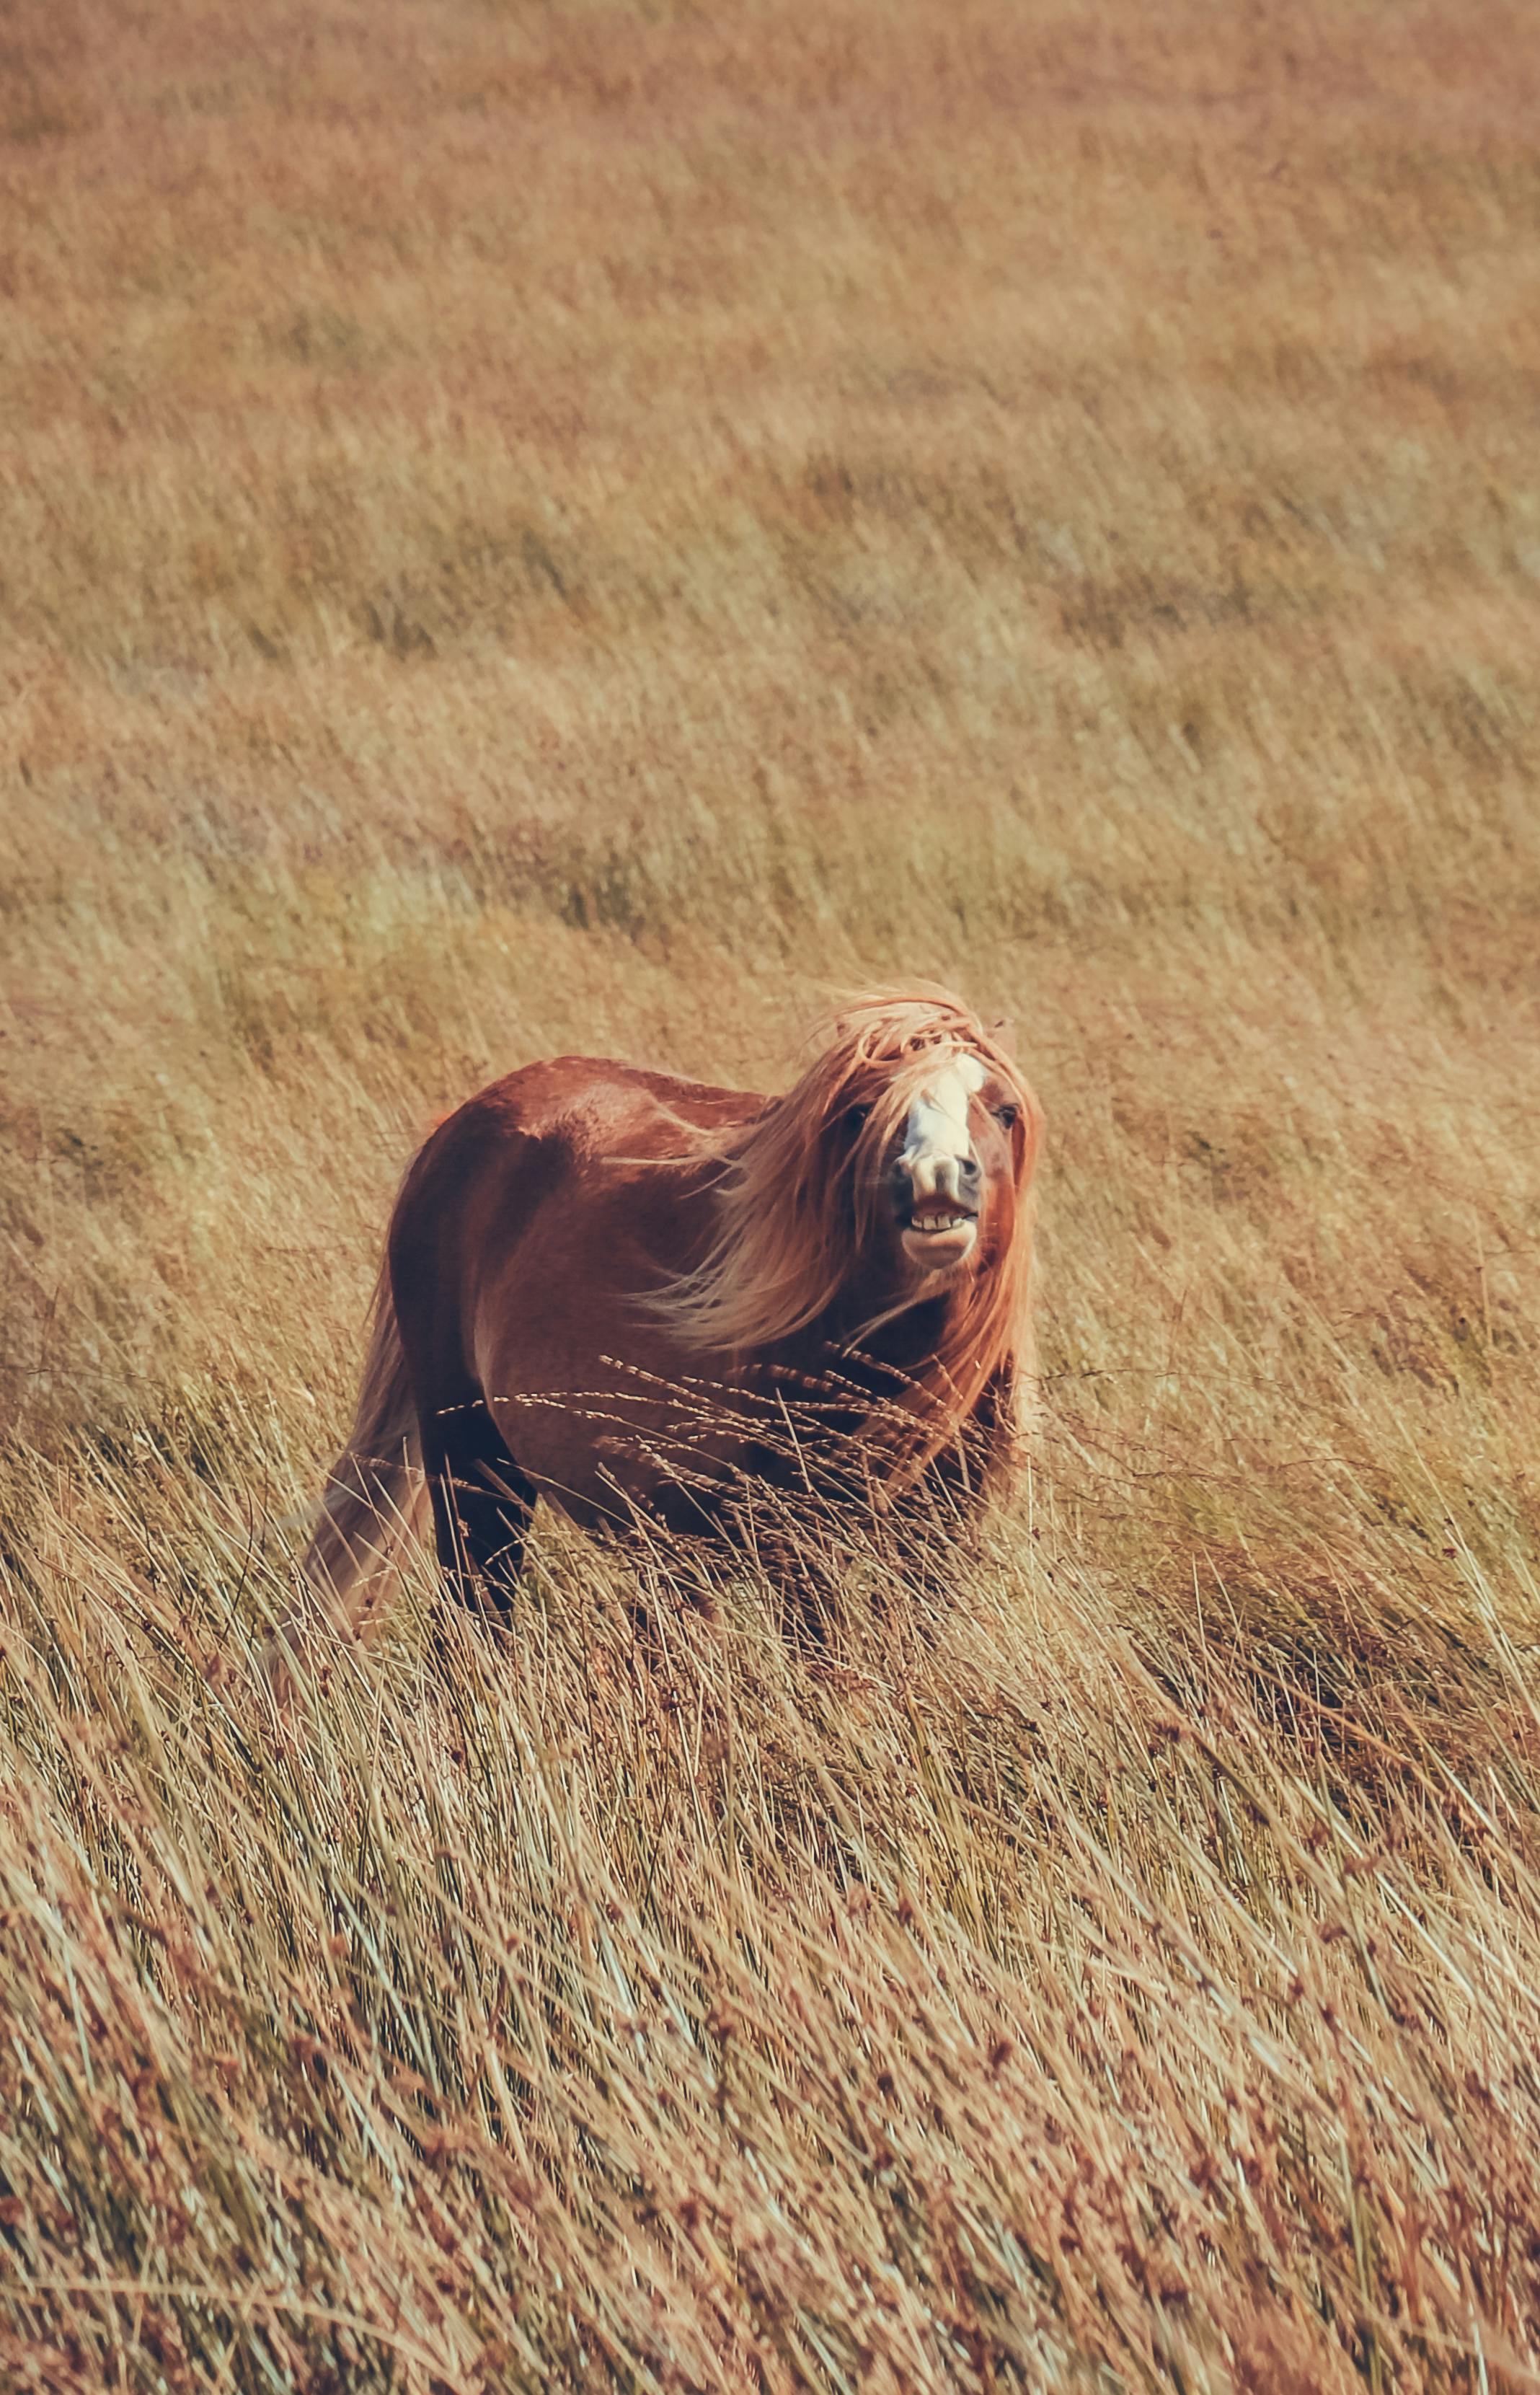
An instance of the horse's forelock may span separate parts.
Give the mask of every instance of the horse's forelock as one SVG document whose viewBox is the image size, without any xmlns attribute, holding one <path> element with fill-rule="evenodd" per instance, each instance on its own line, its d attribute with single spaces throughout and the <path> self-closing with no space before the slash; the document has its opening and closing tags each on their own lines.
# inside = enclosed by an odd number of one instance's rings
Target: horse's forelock
<svg viewBox="0 0 1540 2395">
<path fill-rule="evenodd" d="M 784 1103 L 790 1106 L 805 1090 L 810 1101 L 822 1065 L 832 1076 L 833 1087 L 823 1098 L 823 1119 L 832 1121 L 852 1104 L 864 1104 L 870 1111 L 854 1152 L 863 1161 L 882 1152 L 904 1122 L 916 1098 L 946 1065 L 962 1057 L 972 1057 L 1008 1090 L 1020 1107 L 1025 1133 L 1015 1154 L 1018 1190 L 1031 1175 L 1038 1116 L 1036 1101 L 1014 1060 L 969 1011 L 944 996 L 912 996 L 894 993 L 859 1001 L 835 1020 L 830 1046 Z"/>
</svg>

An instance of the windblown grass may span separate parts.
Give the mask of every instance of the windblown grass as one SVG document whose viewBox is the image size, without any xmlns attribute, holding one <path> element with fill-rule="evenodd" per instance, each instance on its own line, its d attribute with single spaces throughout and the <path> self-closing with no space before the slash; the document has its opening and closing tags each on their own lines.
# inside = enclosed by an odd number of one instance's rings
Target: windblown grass
<svg viewBox="0 0 1540 2395">
<path fill-rule="evenodd" d="M 1540 2384 L 1540 1594 L 1536 1586 L 1537 1030 L 1535 58 L 1524 15 L 1496 4 L 1243 12 L 765 0 L 739 8 L 169 3 L 146 16 L 21 0 L 0 67 L 0 992 L 6 1000 L 0 1374 L 0 2377 L 44 2390 L 528 2387 L 1515 2388 Z M 1051 1122 L 1044 1186 L 1046 1439 L 1021 1507 L 962 1552 L 851 1552 L 831 1652 L 799 1658 L 752 1570 L 601 1555 L 549 1522 L 512 1641 L 495 1648 L 444 1614 L 425 1565 L 378 1649 L 338 1655 L 276 1716 L 254 1657 L 291 1589 L 296 1524 L 341 1436 L 389 1190 L 427 1124 L 494 1070 L 570 1047 L 774 1086 L 827 985 L 923 971 L 1009 1014 Z"/>
<path fill-rule="evenodd" d="M 438 1654 L 410 1627 L 372 1658 L 340 1655 L 282 1723 L 263 1702 L 250 1631 L 283 1582 L 240 1520 L 166 1457 L 131 1519 L 116 1496 L 92 1533 L 55 1515 L 43 1557 L 50 1603 L 14 1598 L 7 1621 L 7 2223 L 12 2244 L 6 2353 L 17 2382 L 297 2385 L 1243 2385 L 1454 2384 L 1478 2353 L 1493 2384 L 1529 2349 L 1540 2277 L 1540 1963 L 1533 1676 L 1474 1598 L 1462 1639 L 1407 1595 L 1375 1693 L 1310 1695 L 1238 1632 L 1217 1587 L 1208 1634 L 1127 1608 L 1055 1510 L 970 1564 L 963 1602 L 941 1612 L 893 1581 L 855 1592 L 831 1661 L 800 1666 L 752 1581 L 653 1581 L 654 1643 L 639 1648 L 613 1575 L 574 1540 L 553 1541 L 506 1647 L 450 1621 Z"/>
</svg>

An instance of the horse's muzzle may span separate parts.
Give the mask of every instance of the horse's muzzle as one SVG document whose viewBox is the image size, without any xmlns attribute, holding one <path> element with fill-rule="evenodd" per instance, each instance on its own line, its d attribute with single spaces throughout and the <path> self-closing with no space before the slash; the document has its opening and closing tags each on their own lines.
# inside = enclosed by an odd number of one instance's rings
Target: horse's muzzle
<svg viewBox="0 0 1540 2395">
<path fill-rule="evenodd" d="M 972 1158 L 928 1156 L 912 1162 L 901 1158 L 893 1173 L 895 1205 L 903 1250 L 911 1261 L 928 1271 L 948 1270 L 964 1261 L 972 1249 L 977 1234 L 980 1168 Z"/>
<path fill-rule="evenodd" d="M 902 1224 L 918 1227 L 933 1218 L 948 1216 L 961 1219 L 977 1220 L 982 1171 L 974 1158 L 931 1152 L 899 1158 L 892 1169 L 892 1187 L 896 1210 Z"/>
<path fill-rule="evenodd" d="M 922 1219 L 938 1226 L 922 1228 L 919 1220 L 901 1229 L 901 1243 L 907 1259 L 926 1272 L 949 1272 L 965 1262 L 974 1248 L 977 1236 L 977 1216 L 954 1213 L 945 1217 L 928 1216 Z"/>
</svg>

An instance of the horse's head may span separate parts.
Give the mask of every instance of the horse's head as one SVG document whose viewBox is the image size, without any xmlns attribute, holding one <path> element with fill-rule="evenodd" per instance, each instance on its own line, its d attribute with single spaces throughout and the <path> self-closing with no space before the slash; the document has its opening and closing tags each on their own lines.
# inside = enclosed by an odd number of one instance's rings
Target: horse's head
<svg viewBox="0 0 1540 2395">
<path fill-rule="evenodd" d="M 873 1059 L 861 1075 L 865 1087 L 845 1115 L 855 1237 L 875 1263 L 883 1250 L 901 1281 L 928 1281 L 987 1264 L 1007 1250 L 1036 1129 L 1033 1104 L 1016 1075 L 969 1044 L 939 1041 L 891 1059 Z"/>
<path fill-rule="evenodd" d="M 947 1297 L 967 1308 L 975 1302 L 974 1285 L 1017 1278 L 1017 1231 L 1037 1145 L 1039 1120 L 1035 1101 L 997 1039 L 984 1036 L 973 1019 L 915 1022 L 899 1015 L 892 1040 L 856 1040 L 830 1130 L 833 1153 L 825 1156 L 842 1190 L 852 1296 L 880 1319 L 933 1298 Z"/>
</svg>

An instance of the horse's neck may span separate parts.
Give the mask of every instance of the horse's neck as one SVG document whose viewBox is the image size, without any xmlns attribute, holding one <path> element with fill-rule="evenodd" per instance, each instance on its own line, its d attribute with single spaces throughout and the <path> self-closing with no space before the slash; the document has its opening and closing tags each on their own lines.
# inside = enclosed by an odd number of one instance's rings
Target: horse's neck
<svg viewBox="0 0 1540 2395">
<path fill-rule="evenodd" d="M 950 1290 L 891 1313 L 894 1296 L 880 1290 L 860 1288 L 843 1293 L 822 1329 L 828 1343 L 876 1367 L 885 1378 L 888 1373 L 908 1374 L 918 1371 L 929 1361 L 941 1343 L 955 1297 Z"/>
</svg>

